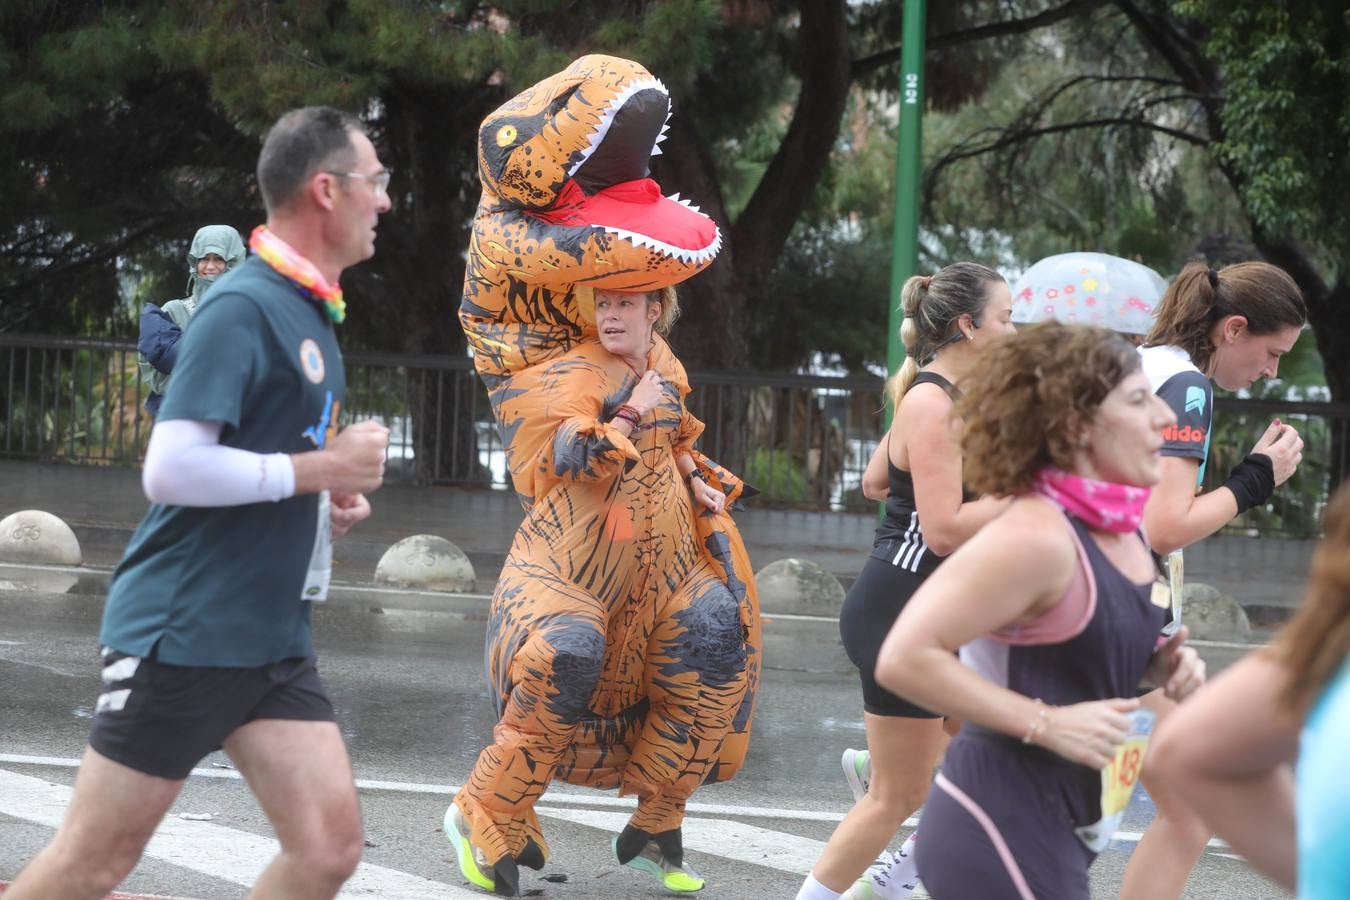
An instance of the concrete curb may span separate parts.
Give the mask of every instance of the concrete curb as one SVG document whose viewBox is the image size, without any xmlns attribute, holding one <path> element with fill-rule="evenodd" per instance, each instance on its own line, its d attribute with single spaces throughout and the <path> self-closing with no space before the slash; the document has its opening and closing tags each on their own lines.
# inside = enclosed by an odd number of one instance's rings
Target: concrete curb
<svg viewBox="0 0 1350 900">
<path fill-rule="evenodd" d="M 338 580 L 332 582 L 327 605 L 372 610 L 397 609 L 428 612 L 447 611 L 462 612 L 471 617 L 485 617 L 493 584 L 477 581 L 477 589 L 456 592 L 375 585 L 367 581 Z M 0 562 L 0 594 L 17 591 L 103 598 L 107 592 L 114 568 L 102 566 L 73 566 Z M 1256 639 L 1281 625 L 1295 612 L 1295 608 L 1262 604 L 1245 604 L 1240 607 L 1250 623 L 1247 634 Z M 841 609 L 836 605 L 829 608 L 816 608 L 803 612 L 794 612 L 782 607 L 761 606 L 764 617 L 802 616 L 823 621 L 836 620 Z M 1230 639 L 1195 633 L 1193 639 L 1224 642 Z M 1183 610 L 1183 620 L 1194 627 L 1192 609 Z"/>
</svg>

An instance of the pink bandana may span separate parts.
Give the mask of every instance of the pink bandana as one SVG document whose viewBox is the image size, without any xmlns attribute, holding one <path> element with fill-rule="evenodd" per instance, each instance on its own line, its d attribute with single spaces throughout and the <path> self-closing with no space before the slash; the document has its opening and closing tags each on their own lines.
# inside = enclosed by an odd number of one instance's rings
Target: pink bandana
<svg viewBox="0 0 1350 900">
<path fill-rule="evenodd" d="M 341 324 L 345 317 L 345 303 L 340 286 L 335 283 L 330 285 L 314 264 L 302 256 L 293 248 L 263 225 L 259 225 L 250 235 L 249 248 L 279 273 L 297 285 L 308 298 L 323 310 L 333 322 Z"/>
<path fill-rule="evenodd" d="M 1034 483 L 1035 491 L 1049 498 L 1093 529 L 1125 533 L 1138 530 L 1142 522 L 1144 506 L 1151 492 L 1150 488 L 1140 487 L 1090 479 L 1047 466 L 1037 474 Z"/>
</svg>

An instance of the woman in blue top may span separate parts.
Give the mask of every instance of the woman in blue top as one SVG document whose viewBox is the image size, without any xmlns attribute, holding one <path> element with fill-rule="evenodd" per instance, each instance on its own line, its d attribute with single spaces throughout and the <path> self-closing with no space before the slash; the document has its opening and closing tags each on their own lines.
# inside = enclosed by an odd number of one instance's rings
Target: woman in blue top
<svg viewBox="0 0 1350 900">
<path fill-rule="evenodd" d="M 1335 494 L 1323 518 L 1324 538 L 1313 558 L 1306 598 L 1299 611 L 1270 647 L 1248 655 L 1174 713 L 1156 739 L 1156 775 L 1198 812 L 1214 831 L 1262 872 L 1305 900 L 1350 897 L 1350 776 L 1345 763 L 1350 737 L 1350 536 L 1350 484 Z"/>
</svg>

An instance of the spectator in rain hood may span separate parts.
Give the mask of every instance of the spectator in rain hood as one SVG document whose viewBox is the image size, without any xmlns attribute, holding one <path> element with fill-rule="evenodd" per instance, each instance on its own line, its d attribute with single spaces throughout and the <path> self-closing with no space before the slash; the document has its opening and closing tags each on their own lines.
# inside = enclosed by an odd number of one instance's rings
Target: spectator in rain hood
<svg viewBox="0 0 1350 900">
<path fill-rule="evenodd" d="M 147 302 L 141 312 L 138 357 L 141 378 L 150 390 L 146 400 L 146 408 L 153 416 L 157 414 L 175 362 L 177 344 L 204 294 L 225 272 L 237 266 L 246 257 L 245 245 L 238 232 L 228 225 L 207 225 L 197 231 L 187 257 L 189 278 L 186 297 L 167 302 L 161 307 Z"/>
</svg>

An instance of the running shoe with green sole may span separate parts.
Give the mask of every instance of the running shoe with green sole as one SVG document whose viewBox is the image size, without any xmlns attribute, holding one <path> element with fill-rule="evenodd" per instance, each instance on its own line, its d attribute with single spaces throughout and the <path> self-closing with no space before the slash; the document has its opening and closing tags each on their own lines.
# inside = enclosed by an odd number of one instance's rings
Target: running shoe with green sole
<svg viewBox="0 0 1350 900">
<path fill-rule="evenodd" d="M 443 829 L 455 848 L 458 865 L 463 876 L 472 884 L 485 890 L 496 892 L 496 883 L 488 873 L 494 872 L 494 867 L 487 860 L 482 850 L 472 846 L 469 839 L 470 831 L 457 804 L 451 802 L 443 821 Z"/>
<path fill-rule="evenodd" d="M 848 785 L 853 795 L 855 802 L 860 801 L 867 792 L 870 781 L 871 772 L 870 753 L 866 750 L 845 749 L 841 758 L 841 766 Z"/>
<path fill-rule="evenodd" d="M 705 886 L 705 880 L 687 865 L 676 866 L 666 858 L 655 840 L 649 841 L 640 853 L 632 859 L 622 864 L 657 878 L 668 892 L 679 894 L 696 893 Z M 618 836 L 611 838 L 611 847 L 617 861 L 618 857 Z"/>
</svg>

